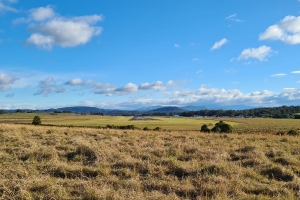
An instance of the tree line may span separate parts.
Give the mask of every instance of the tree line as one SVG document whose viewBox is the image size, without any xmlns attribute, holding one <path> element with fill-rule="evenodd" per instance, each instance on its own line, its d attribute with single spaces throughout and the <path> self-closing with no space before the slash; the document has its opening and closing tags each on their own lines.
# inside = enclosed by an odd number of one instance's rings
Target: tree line
<svg viewBox="0 0 300 200">
<path fill-rule="evenodd" d="M 238 116 L 249 117 L 253 117 L 274 118 L 295 118 L 300 119 L 300 106 L 282 106 L 280 107 L 259 108 L 258 108 L 242 110 L 208 110 L 210 109 L 195 111 L 186 111 L 181 113 L 181 116 L 188 117 L 195 115 L 202 116 L 223 116 L 234 117 Z"/>
</svg>

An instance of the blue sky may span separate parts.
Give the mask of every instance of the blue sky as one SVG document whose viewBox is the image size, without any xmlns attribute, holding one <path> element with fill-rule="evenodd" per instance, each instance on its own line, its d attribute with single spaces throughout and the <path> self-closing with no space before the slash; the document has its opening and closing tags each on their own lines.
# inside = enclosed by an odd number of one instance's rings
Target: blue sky
<svg viewBox="0 0 300 200">
<path fill-rule="evenodd" d="M 300 1 L 294 0 L 254 0 L 250 1 L 232 0 L 180 0 L 147 0 L 112 0 L 67 1 L 29 0 L 0 0 L 0 16 L 1 20 L 0 31 L 0 95 L 1 109 L 28 108 L 35 109 L 54 108 L 66 106 L 93 106 L 105 108 L 132 109 L 156 105 L 174 105 L 178 106 L 197 105 L 244 105 L 258 107 L 267 106 L 300 105 Z"/>
</svg>

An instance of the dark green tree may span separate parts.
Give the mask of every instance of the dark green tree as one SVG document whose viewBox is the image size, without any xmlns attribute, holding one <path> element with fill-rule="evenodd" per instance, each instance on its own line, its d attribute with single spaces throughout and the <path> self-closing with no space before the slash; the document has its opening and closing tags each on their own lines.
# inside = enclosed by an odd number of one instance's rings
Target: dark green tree
<svg viewBox="0 0 300 200">
<path fill-rule="evenodd" d="M 210 129 L 209 129 L 207 124 L 205 124 L 201 126 L 201 130 L 199 131 L 204 132 L 210 133 Z"/>
<path fill-rule="evenodd" d="M 226 122 L 221 121 L 218 123 L 216 123 L 214 127 L 213 127 L 211 131 L 213 132 L 224 133 L 232 133 L 233 131 L 232 126 L 229 124 L 224 123 Z"/>
<path fill-rule="evenodd" d="M 40 125 L 41 123 L 41 118 L 39 116 L 35 116 L 32 122 L 33 125 Z"/>
</svg>

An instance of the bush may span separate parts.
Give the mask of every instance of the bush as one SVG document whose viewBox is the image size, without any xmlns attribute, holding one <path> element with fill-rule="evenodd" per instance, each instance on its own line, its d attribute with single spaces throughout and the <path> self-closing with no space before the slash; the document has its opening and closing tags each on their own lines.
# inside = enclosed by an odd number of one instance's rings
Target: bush
<svg viewBox="0 0 300 200">
<path fill-rule="evenodd" d="M 288 131 L 287 135 L 295 136 L 299 136 L 299 133 L 295 130 L 291 130 L 289 131 Z"/>
<path fill-rule="evenodd" d="M 199 131 L 204 132 L 210 133 L 210 129 L 209 129 L 207 124 L 205 124 L 201 126 L 201 130 Z"/>
<path fill-rule="evenodd" d="M 286 134 L 284 131 L 278 131 L 277 134 L 278 135 L 282 136 Z"/>
<path fill-rule="evenodd" d="M 229 124 L 224 123 L 226 122 L 221 121 L 220 122 L 215 124 L 215 125 L 211 130 L 212 132 L 227 133 L 232 133 L 233 131 L 232 126 Z"/>
<path fill-rule="evenodd" d="M 151 130 L 147 127 L 144 127 L 143 130 L 146 131 Z"/>
<path fill-rule="evenodd" d="M 35 116 L 32 122 L 33 125 L 40 125 L 41 123 L 41 118 L 39 116 Z"/>
<path fill-rule="evenodd" d="M 159 127 L 157 127 L 152 130 L 156 131 L 161 131 L 161 128 Z"/>
</svg>

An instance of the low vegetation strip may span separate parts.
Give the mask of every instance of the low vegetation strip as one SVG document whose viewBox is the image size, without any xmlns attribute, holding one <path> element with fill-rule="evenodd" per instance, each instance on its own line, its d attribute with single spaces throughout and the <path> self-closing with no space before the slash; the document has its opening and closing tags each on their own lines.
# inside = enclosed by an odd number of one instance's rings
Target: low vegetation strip
<svg viewBox="0 0 300 200">
<path fill-rule="evenodd" d="M 154 131 L 75 128 L 0 124 L 0 199 L 300 199 L 300 137 L 295 137 L 264 134 L 227 134 L 174 131 L 170 132 Z"/>
</svg>

